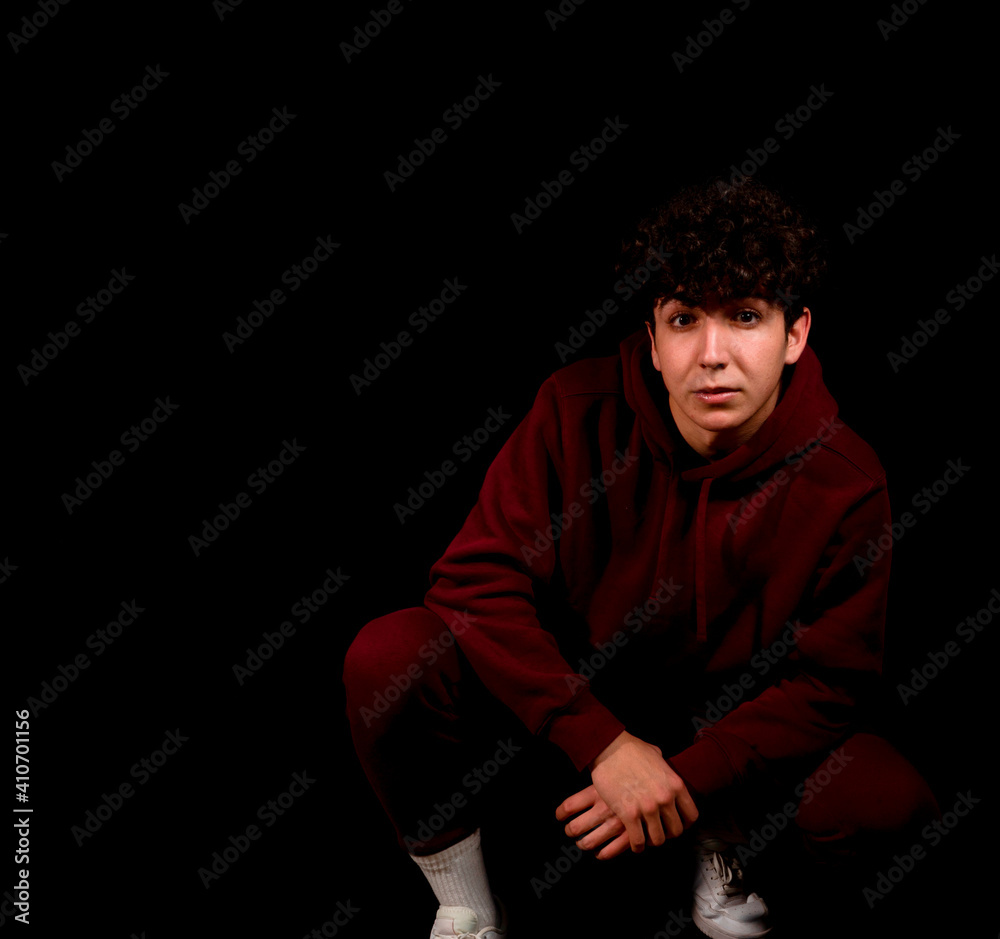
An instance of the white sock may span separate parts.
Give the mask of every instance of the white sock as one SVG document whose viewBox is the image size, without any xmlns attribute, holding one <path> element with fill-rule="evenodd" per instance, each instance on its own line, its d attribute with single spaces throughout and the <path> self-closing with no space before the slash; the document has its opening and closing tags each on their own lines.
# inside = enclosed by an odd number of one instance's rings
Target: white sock
<svg viewBox="0 0 1000 939">
<path fill-rule="evenodd" d="M 498 925 L 496 911 L 486 872 L 481 846 L 479 828 L 474 833 L 458 843 L 438 853 L 422 856 L 410 855 L 415 863 L 421 868 L 441 906 L 452 907 L 468 907 L 478 915 L 478 930 L 490 925 Z"/>
</svg>

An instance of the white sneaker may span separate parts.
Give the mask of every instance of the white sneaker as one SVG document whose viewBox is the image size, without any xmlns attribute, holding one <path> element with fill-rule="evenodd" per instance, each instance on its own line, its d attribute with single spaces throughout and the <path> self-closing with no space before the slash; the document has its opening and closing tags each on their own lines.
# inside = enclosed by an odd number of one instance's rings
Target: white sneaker
<svg viewBox="0 0 1000 939">
<path fill-rule="evenodd" d="M 494 894 L 493 899 L 501 919 L 501 926 L 487 926 L 477 931 L 478 917 L 474 910 L 465 907 L 443 906 L 438 908 L 430 939 L 507 939 L 507 915 L 502 902 Z"/>
<path fill-rule="evenodd" d="M 694 887 L 693 921 L 700 931 L 713 939 L 755 939 L 771 933 L 767 904 L 755 893 L 746 894 L 743 885 L 743 873 L 731 845 L 718 839 L 704 839 L 696 843 L 697 864 Z"/>
</svg>

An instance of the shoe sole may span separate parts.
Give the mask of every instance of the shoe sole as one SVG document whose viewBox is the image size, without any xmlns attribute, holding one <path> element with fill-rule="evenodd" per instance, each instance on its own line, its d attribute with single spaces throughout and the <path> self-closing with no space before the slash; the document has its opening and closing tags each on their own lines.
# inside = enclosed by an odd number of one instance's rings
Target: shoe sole
<svg viewBox="0 0 1000 939">
<path fill-rule="evenodd" d="M 711 921 L 704 918 L 698 909 L 694 908 L 692 912 L 692 918 L 695 925 L 701 932 L 713 939 L 759 939 L 771 933 L 773 927 L 768 927 L 759 932 L 738 934 L 723 931 Z"/>
</svg>

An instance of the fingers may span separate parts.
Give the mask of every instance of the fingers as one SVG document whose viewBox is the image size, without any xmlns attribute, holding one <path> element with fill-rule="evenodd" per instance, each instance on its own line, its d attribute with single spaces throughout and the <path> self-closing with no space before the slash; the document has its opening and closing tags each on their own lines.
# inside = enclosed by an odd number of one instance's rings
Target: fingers
<svg viewBox="0 0 1000 939">
<path fill-rule="evenodd" d="M 609 844 L 602 848 L 595 856 L 597 860 L 608 860 L 623 853 L 629 849 L 629 834 L 625 832 Z"/>
<path fill-rule="evenodd" d="M 554 812 L 558 821 L 567 821 L 564 827 L 567 836 L 574 839 L 580 849 L 590 851 L 597 850 L 597 858 L 602 860 L 617 856 L 627 850 L 640 854 L 647 845 L 660 846 L 679 836 L 699 818 L 699 812 L 683 781 L 663 759 L 658 747 L 642 744 L 656 755 L 651 763 L 641 749 L 633 754 L 631 746 L 621 748 L 593 772 L 595 783 L 564 799 Z"/>
<path fill-rule="evenodd" d="M 697 820 L 699 813 L 692 798 L 683 784 L 679 779 L 680 787 L 671 800 L 660 807 L 660 815 L 663 825 L 663 829 L 667 838 L 674 838 L 678 837 Z"/>
<path fill-rule="evenodd" d="M 645 844 L 645 835 L 640 817 L 631 815 L 622 820 L 625 826 L 628 837 L 629 844 L 633 853 L 640 853 L 644 850 Z"/>
<path fill-rule="evenodd" d="M 567 837 L 578 838 L 600 826 L 609 819 L 615 819 L 614 814 L 600 797 L 594 786 L 590 786 L 567 798 L 556 810 L 556 818 L 561 821 L 573 815 L 578 815 L 563 827 Z M 605 838 L 595 843 L 600 844 Z"/>
<path fill-rule="evenodd" d="M 684 828 L 688 828 L 696 821 L 699 816 L 698 810 L 692 798 L 685 787 L 674 802 L 679 809 L 684 822 Z"/>
<path fill-rule="evenodd" d="M 561 821 L 593 806 L 599 799 L 596 788 L 592 785 L 568 797 L 556 809 L 556 818 Z"/>
<path fill-rule="evenodd" d="M 647 844 L 660 847 L 670 839 L 679 837 L 691 822 L 685 824 L 674 805 L 650 806 L 640 815 L 636 813 L 628 826 L 598 798 L 598 804 L 566 825 L 564 830 L 569 837 L 576 838 L 576 846 L 587 851 L 598 849 L 597 858 L 603 860 L 616 856 L 630 849 L 636 853 L 641 853 Z M 696 808 L 693 816 L 697 818 Z"/>
<path fill-rule="evenodd" d="M 660 813 L 666 838 L 675 838 L 680 836 L 686 828 L 677 812 L 676 803 L 661 807 Z"/>
<path fill-rule="evenodd" d="M 667 807 L 662 807 L 658 805 L 654 806 L 643 812 L 643 817 L 649 837 L 649 843 L 654 846 L 659 846 L 665 843 L 667 839 L 661 821 L 661 814 L 667 816 Z"/>
<path fill-rule="evenodd" d="M 612 815 L 597 827 L 576 841 L 576 846 L 586 851 L 593 851 L 625 832 L 624 826 L 617 816 Z"/>
</svg>

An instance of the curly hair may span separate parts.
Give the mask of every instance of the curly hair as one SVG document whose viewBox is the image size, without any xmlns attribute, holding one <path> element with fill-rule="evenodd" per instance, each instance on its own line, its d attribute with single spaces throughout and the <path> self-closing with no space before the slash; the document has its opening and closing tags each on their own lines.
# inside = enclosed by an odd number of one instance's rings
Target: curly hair
<svg viewBox="0 0 1000 939">
<path fill-rule="evenodd" d="M 711 294 L 723 299 L 754 296 L 783 307 L 787 332 L 817 289 L 826 268 L 823 243 L 816 228 L 780 194 L 747 176 L 731 184 L 720 177 L 700 185 L 686 187 L 639 222 L 634 232 L 622 241 L 622 251 L 615 270 L 638 289 L 645 319 L 652 322 L 655 305 L 682 290 L 696 304 Z"/>
</svg>

